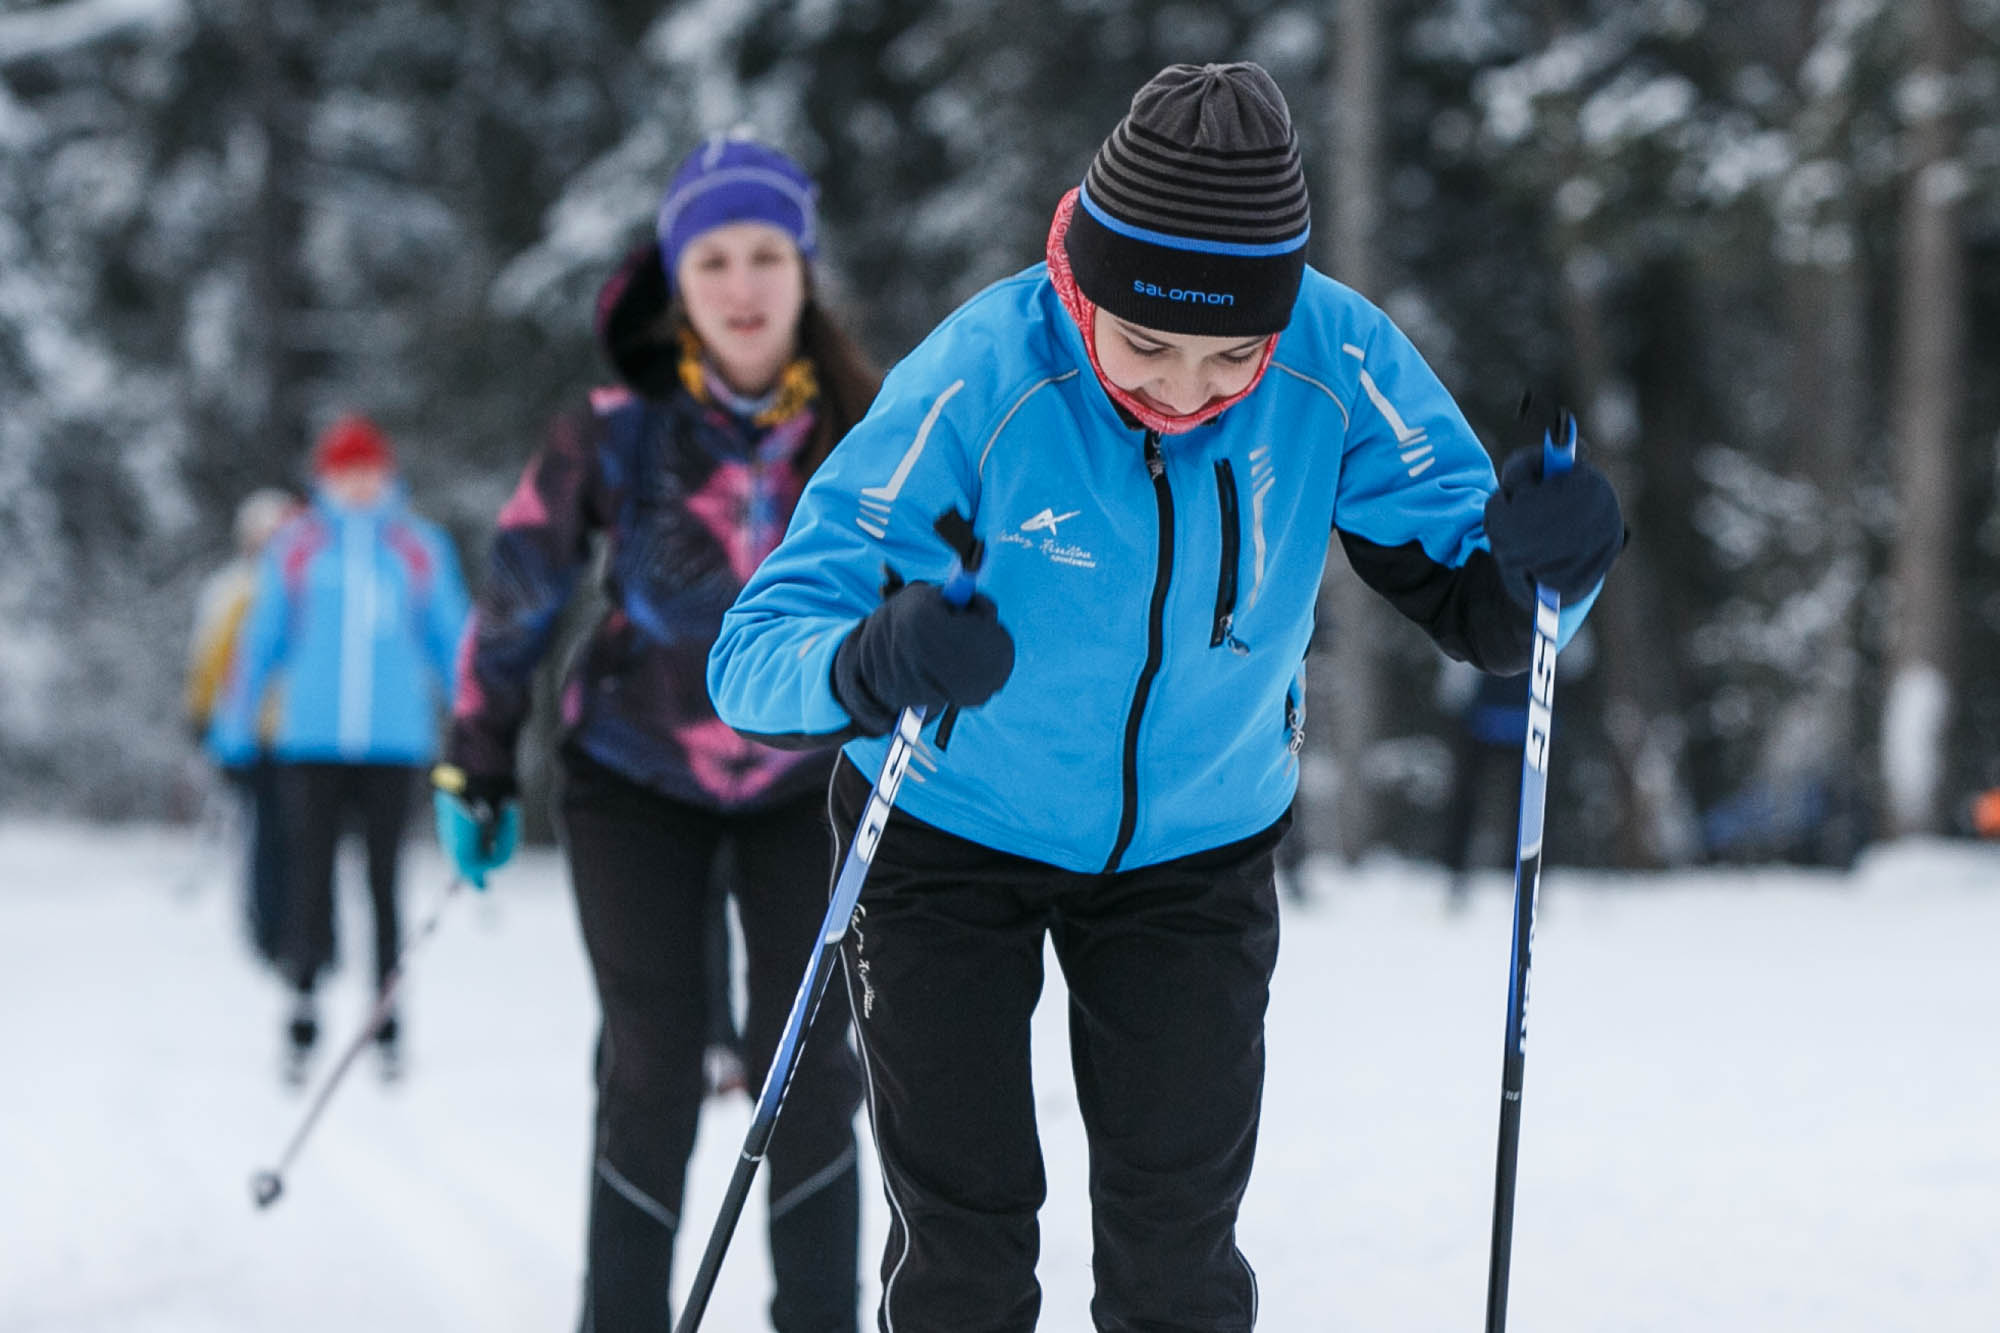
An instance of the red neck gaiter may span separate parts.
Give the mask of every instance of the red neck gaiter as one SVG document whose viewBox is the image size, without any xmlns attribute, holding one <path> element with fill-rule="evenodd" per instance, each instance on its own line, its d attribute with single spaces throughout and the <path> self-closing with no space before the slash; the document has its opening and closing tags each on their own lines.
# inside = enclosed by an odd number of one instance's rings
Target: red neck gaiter
<svg viewBox="0 0 2000 1333">
<path fill-rule="evenodd" d="M 1191 414 L 1172 415 L 1150 406 L 1108 380 L 1099 364 L 1094 337 L 1095 305 L 1082 294 L 1075 281 L 1063 243 L 1079 194 L 1074 187 L 1060 201 L 1048 236 L 1046 254 L 1049 276 L 1062 302 L 1080 332 L 1092 370 L 1101 386 L 1114 402 L 1146 428 L 1164 434 L 1181 434 L 1209 421 L 1254 390 L 1271 362 L 1279 336 L 1274 334 L 1267 340 L 1253 376 L 1243 389 L 1227 398 L 1214 400 Z"/>
</svg>

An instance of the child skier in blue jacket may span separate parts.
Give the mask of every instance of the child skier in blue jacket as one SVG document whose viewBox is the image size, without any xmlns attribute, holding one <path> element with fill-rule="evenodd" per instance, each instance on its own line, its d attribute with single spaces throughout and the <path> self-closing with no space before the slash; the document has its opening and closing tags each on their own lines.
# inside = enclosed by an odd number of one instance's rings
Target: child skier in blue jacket
<svg viewBox="0 0 2000 1333">
<path fill-rule="evenodd" d="M 995 285 L 965 304 L 889 375 L 873 408 L 814 477 L 781 544 L 727 614 L 708 672 L 720 716 L 740 731 L 782 744 L 847 743 L 832 789 L 836 831 L 849 836 L 901 707 L 929 707 L 927 746 L 880 841 L 843 953 L 893 1219 L 882 1270 L 884 1327 L 1030 1330 L 1037 1319 L 1036 1212 L 1044 1192 L 1029 1074 L 1029 1027 L 1049 936 L 1068 982 L 1077 1089 L 1090 1144 L 1099 1330 L 1248 1330 L 1255 1316 L 1255 1277 L 1235 1246 L 1236 1211 L 1250 1175 L 1263 1074 L 1263 1021 L 1278 935 L 1271 855 L 1288 822 L 1304 719 L 1301 675 L 1329 536 L 1338 535 L 1355 570 L 1451 655 L 1498 674 L 1527 667 L 1534 582 L 1563 594 L 1565 634 L 1582 619 L 1624 538 L 1616 497 L 1589 464 L 1544 478 L 1533 455 L 1510 461 L 1502 485 L 1452 399 L 1401 332 L 1368 301 L 1304 264 L 1309 205 L 1283 95 L 1256 65 L 1171 66 L 1146 85 L 1055 217 L 1044 263 Z M 984 544 L 976 597 L 961 610 L 942 597 L 954 558 L 932 523 L 955 508 Z"/>
</svg>

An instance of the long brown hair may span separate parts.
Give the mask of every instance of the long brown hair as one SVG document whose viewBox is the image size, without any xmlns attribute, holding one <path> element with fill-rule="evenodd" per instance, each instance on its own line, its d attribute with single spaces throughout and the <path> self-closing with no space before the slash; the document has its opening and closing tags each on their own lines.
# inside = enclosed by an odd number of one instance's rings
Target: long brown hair
<svg viewBox="0 0 2000 1333">
<path fill-rule="evenodd" d="M 802 474 L 808 476 L 823 462 L 843 436 L 865 416 L 881 384 L 882 375 L 851 333 L 822 305 L 814 291 L 811 273 L 808 267 L 806 299 L 800 314 L 796 335 L 798 354 L 811 363 L 819 389 L 819 408 L 812 436 L 797 460 Z M 676 346 L 679 330 L 692 330 L 683 296 L 675 290 L 658 326 L 668 347 Z"/>
<path fill-rule="evenodd" d="M 801 353 L 813 364 L 820 387 L 821 406 L 812 438 L 801 458 L 801 470 L 807 475 L 814 471 L 844 435 L 865 416 L 880 387 L 882 375 L 852 335 L 822 305 L 809 288 L 806 303 L 801 313 L 798 338 Z"/>
</svg>

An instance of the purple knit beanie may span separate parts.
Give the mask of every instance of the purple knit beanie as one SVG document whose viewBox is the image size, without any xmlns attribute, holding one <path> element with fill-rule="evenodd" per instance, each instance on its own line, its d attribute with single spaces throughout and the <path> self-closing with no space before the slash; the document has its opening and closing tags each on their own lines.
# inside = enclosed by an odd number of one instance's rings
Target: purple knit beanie
<svg viewBox="0 0 2000 1333">
<path fill-rule="evenodd" d="M 802 167 L 787 155 L 753 139 L 735 134 L 710 137 L 688 156 L 675 173 L 662 200 L 655 227 L 663 267 L 670 281 L 684 247 L 704 232 L 727 224 L 749 221 L 767 223 L 787 233 L 807 260 L 814 258 L 817 235 L 816 208 L 817 188 Z"/>
</svg>

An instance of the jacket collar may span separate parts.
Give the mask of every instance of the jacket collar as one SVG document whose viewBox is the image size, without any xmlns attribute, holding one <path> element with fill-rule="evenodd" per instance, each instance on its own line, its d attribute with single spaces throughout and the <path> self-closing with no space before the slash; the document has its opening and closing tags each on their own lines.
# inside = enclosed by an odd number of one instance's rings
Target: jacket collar
<svg viewBox="0 0 2000 1333">
<path fill-rule="evenodd" d="M 672 340 L 660 337 L 658 330 L 671 298 L 657 243 L 647 243 L 628 253 L 599 291 L 594 322 L 600 346 L 621 383 L 643 397 L 666 398 L 679 387 L 679 350 Z"/>
<path fill-rule="evenodd" d="M 381 495 L 373 504 L 360 508 L 342 505 L 322 486 L 315 485 L 312 494 L 313 510 L 328 520 L 334 522 L 360 521 L 365 522 L 377 522 L 387 520 L 403 511 L 405 490 L 399 477 L 388 482 Z"/>
</svg>

